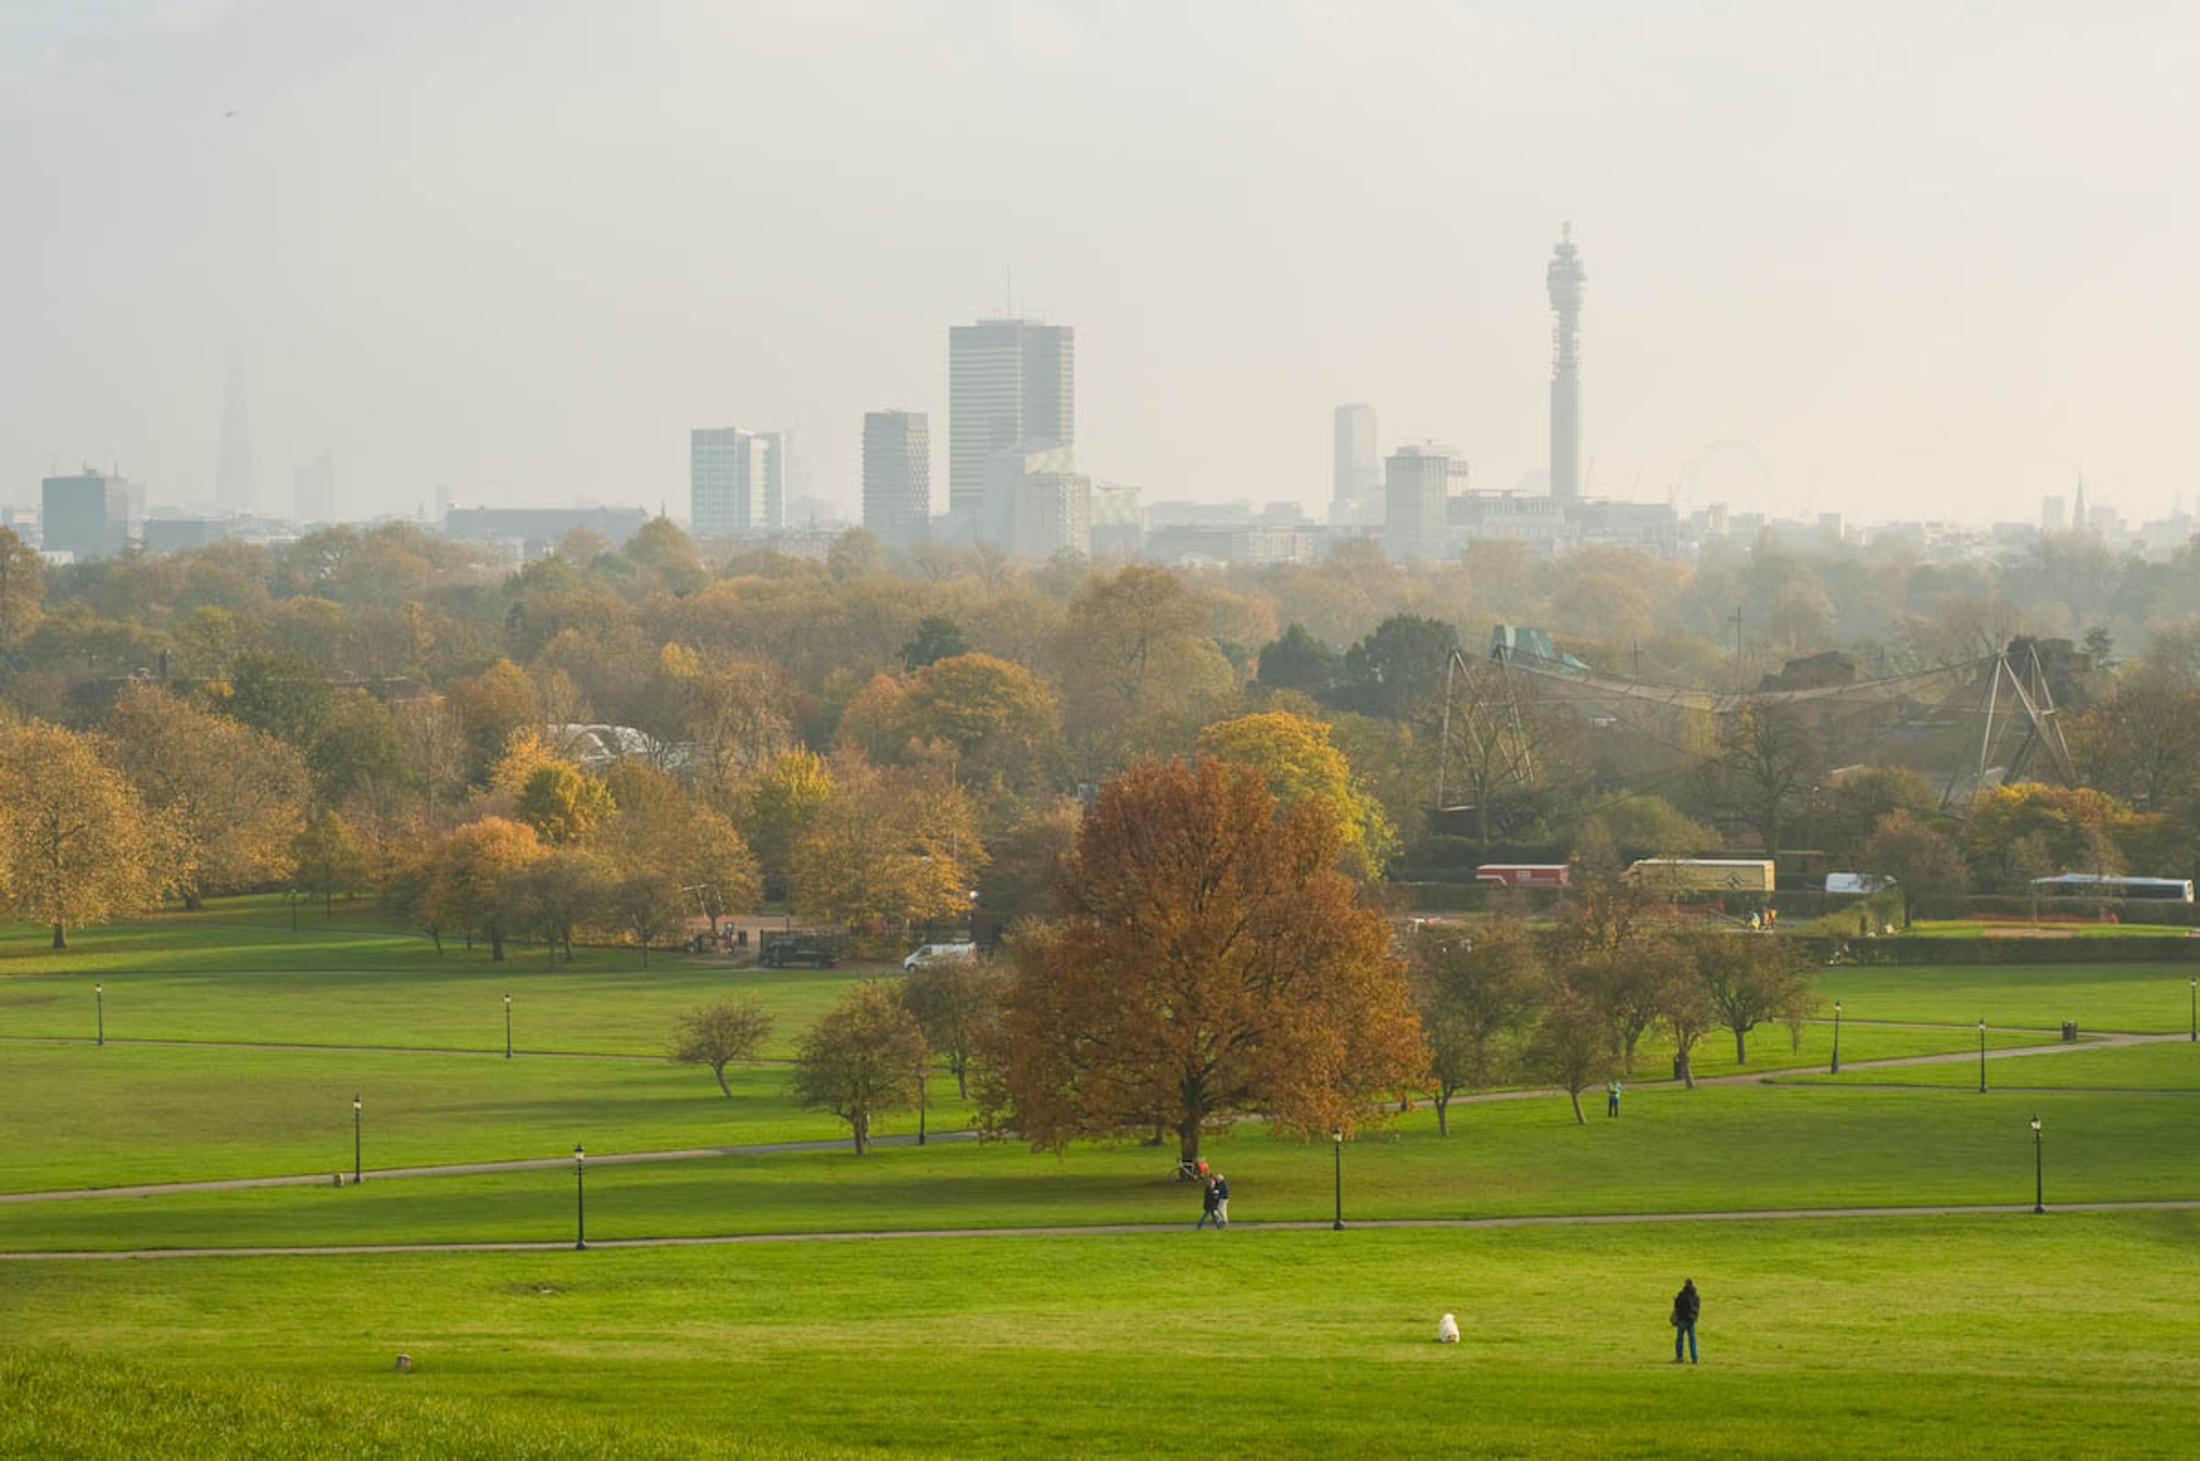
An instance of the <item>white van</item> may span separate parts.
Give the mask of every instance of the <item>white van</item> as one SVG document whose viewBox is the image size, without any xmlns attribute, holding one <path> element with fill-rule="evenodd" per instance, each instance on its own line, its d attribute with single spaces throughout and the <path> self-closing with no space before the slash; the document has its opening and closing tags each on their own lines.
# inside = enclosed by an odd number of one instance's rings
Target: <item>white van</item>
<svg viewBox="0 0 2200 1461">
<path fill-rule="evenodd" d="M 934 959 L 947 959 L 951 958 L 972 959 L 976 957 L 977 945 L 971 942 L 925 944 L 905 957 L 902 968 L 906 971 L 915 969 L 921 964 Z"/>
</svg>

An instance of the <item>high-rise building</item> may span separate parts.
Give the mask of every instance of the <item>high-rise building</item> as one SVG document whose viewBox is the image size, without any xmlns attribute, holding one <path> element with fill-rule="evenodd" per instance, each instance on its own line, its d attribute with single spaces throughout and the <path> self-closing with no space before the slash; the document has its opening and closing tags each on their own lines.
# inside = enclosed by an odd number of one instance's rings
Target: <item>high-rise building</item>
<svg viewBox="0 0 2200 1461">
<path fill-rule="evenodd" d="M 332 523 L 336 521 L 335 478 L 332 452 L 324 451 L 316 457 L 294 469 L 292 514 L 295 519 L 304 523 Z"/>
<path fill-rule="evenodd" d="M 2065 530 L 2065 500 L 2060 494 L 2042 496 L 2040 512 L 2040 531 L 2044 534 L 2056 534 Z"/>
<path fill-rule="evenodd" d="M 88 467 L 75 476 L 43 478 L 41 506 L 42 549 L 47 552 L 69 552 L 77 560 L 120 554 L 128 544 L 130 522 L 130 483 Z"/>
<path fill-rule="evenodd" d="M 241 357 L 233 350 L 229 360 L 215 484 L 215 500 L 225 512 L 248 513 L 255 507 L 254 470 Z"/>
<path fill-rule="evenodd" d="M 1441 447 L 1408 445 L 1386 458 L 1384 542 L 1393 561 L 1444 556 L 1447 545 L 1448 510 L 1447 499 L 1454 467 L 1447 450 Z"/>
<path fill-rule="evenodd" d="M 988 463 L 995 453 L 1032 441 L 1067 448 L 1074 446 L 1074 330 L 1027 319 L 994 319 L 950 328 L 949 512 L 975 514 L 984 500 Z"/>
<path fill-rule="evenodd" d="M 1546 281 L 1551 307 L 1555 313 L 1553 370 L 1550 397 L 1549 491 L 1551 496 L 1571 501 L 1580 495 L 1580 429 L 1579 318 L 1585 274 L 1567 224 L 1547 266 Z"/>
<path fill-rule="evenodd" d="M 692 429 L 690 529 L 699 538 L 780 528 L 783 524 L 784 486 L 784 449 L 780 434 L 726 427 Z"/>
<path fill-rule="evenodd" d="M 1133 559 L 1142 555 L 1146 543 L 1140 488 L 1133 486 L 1103 483 L 1093 486 L 1091 496 L 1091 551 L 1095 557 Z"/>
<path fill-rule="evenodd" d="M 2072 517 L 2072 528 L 2080 533 L 2092 530 L 2093 524 L 2088 512 L 2084 483 L 2081 475 L 2076 485 Z"/>
<path fill-rule="evenodd" d="M 1092 488 L 1090 479 L 1075 472 L 1069 448 L 1054 443 L 1026 443 L 996 452 L 988 462 L 983 497 L 977 521 L 980 539 L 1023 559 L 1044 560 L 1065 549 L 1085 557 L 1091 553 Z"/>
<path fill-rule="evenodd" d="M 1333 494 L 1330 518 L 1333 524 L 1348 526 L 1380 522 L 1383 503 L 1383 467 L 1378 453 L 1376 413 L 1371 405 L 1346 403 L 1335 408 L 1333 426 Z"/>
<path fill-rule="evenodd" d="M 866 413 L 864 420 L 862 521 L 865 527 L 884 544 L 900 548 L 911 547 L 926 538 L 931 510 L 929 423 L 924 412 L 882 411 Z"/>
</svg>

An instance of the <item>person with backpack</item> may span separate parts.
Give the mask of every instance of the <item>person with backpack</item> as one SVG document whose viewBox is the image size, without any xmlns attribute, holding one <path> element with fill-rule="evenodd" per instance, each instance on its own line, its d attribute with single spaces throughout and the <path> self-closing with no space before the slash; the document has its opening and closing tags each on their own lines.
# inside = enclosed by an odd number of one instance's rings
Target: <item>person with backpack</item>
<svg viewBox="0 0 2200 1461">
<path fill-rule="evenodd" d="M 1684 1285 L 1675 1297 L 1669 1321 L 1675 1330 L 1675 1351 L 1672 1363 L 1681 1363 L 1683 1342 L 1685 1340 L 1690 1364 L 1698 1363 L 1695 1330 L 1701 1306 L 1699 1293 L 1691 1279 L 1684 1279 Z"/>
<path fill-rule="evenodd" d="M 1620 1113 L 1620 1100 L 1623 1090 L 1622 1082 L 1615 1078 L 1607 1083 L 1607 1118 L 1617 1118 Z"/>
</svg>

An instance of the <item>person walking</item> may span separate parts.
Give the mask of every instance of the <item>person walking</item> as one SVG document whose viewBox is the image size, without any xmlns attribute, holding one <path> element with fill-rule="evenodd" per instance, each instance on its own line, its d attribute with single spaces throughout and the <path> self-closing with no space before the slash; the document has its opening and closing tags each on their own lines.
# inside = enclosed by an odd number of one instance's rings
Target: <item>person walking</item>
<svg viewBox="0 0 2200 1461">
<path fill-rule="evenodd" d="M 1227 1178 L 1218 1171 L 1214 1178 L 1217 1197 L 1217 1209 L 1218 1227 L 1227 1228 L 1229 1220 L 1228 1207 L 1230 1190 Z"/>
<path fill-rule="evenodd" d="M 1218 1191 L 1218 1182 L 1211 1176 L 1204 1185 L 1202 1198 L 1203 1206 L 1202 1216 L 1195 1225 L 1195 1231 L 1205 1227 L 1213 1221 L 1219 1230 L 1221 1224 L 1219 1213 L 1220 1198 Z"/>
<path fill-rule="evenodd" d="M 1695 1329 L 1701 1308 L 1699 1292 L 1691 1279 L 1684 1279 L 1684 1285 L 1675 1298 L 1669 1320 L 1675 1331 L 1675 1351 L 1672 1363 L 1681 1363 L 1684 1339 L 1690 1364 L 1698 1363 Z"/>
<path fill-rule="evenodd" d="M 1620 1113 L 1620 1100 L 1623 1089 L 1622 1083 L 1616 1078 L 1607 1082 L 1607 1118 L 1617 1118 Z"/>
</svg>

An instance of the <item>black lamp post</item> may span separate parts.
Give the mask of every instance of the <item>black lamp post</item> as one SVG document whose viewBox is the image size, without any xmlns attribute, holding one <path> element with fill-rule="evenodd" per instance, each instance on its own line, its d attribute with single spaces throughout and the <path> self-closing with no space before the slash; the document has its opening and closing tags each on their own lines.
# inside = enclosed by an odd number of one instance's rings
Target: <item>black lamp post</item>
<svg viewBox="0 0 2200 1461">
<path fill-rule="evenodd" d="M 585 1153 L 582 1145 L 577 1142 L 574 1152 L 576 1183 L 576 1250 L 585 1250 L 587 1246 L 585 1239 L 585 1215 L 584 1182 Z"/>
<path fill-rule="evenodd" d="M 2035 1214 L 2044 1214 L 2043 1187 L 2042 1128 L 2040 1119 L 2035 1115 L 2031 1120 L 2030 1125 L 2035 1141 Z"/>
<path fill-rule="evenodd" d="M 1343 1231 L 1341 1189 L 1341 1160 L 1343 1133 L 1340 1126 L 1333 1129 L 1332 1135 L 1335 1158 L 1334 1165 L 1335 1173 L 1334 1184 L 1335 1202 L 1333 1230 Z"/>
<path fill-rule="evenodd" d="M 1834 1007 L 1836 1017 L 1830 1073 L 1836 1075 L 1840 1072 L 1839 1053 L 1839 1045 L 1842 1010 L 1842 1003 L 1836 999 Z"/>
<path fill-rule="evenodd" d="M 1982 1016 L 1978 1023 L 1980 1061 L 1979 1074 L 1979 1093 L 1983 1094 L 1987 1092 L 1986 1053 L 1986 1038 L 1987 1026 L 1985 1020 Z"/>
<path fill-rule="evenodd" d="M 505 1058 L 509 1060 L 512 1056 L 512 1034 L 511 1017 L 512 1003 L 510 993 L 506 992 L 503 996 L 505 1023 Z"/>
<path fill-rule="evenodd" d="M 95 997 L 96 1045 L 103 1047 L 104 1043 L 103 1000 L 103 983 L 95 981 Z"/>
<path fill-rule="evenodd" d="M 355 1093 L 353 1104 L 355 1123 L 355 1141 L 354 1186 L 358 1185 L 362 1178 L 361 1165 L 361 1138 L 363 1105 L 360 1095 Z"/>
</svg>

